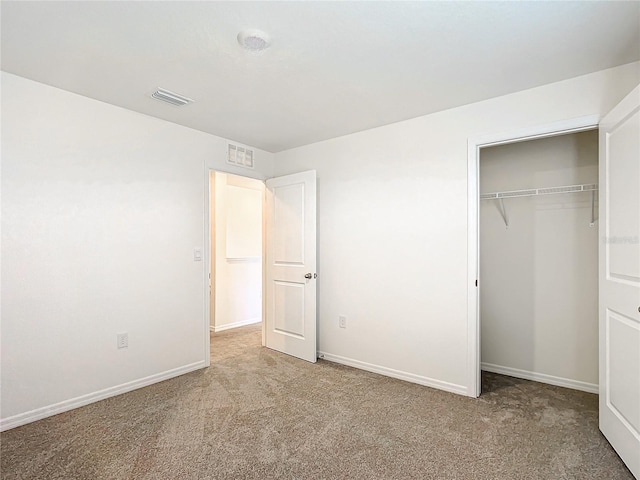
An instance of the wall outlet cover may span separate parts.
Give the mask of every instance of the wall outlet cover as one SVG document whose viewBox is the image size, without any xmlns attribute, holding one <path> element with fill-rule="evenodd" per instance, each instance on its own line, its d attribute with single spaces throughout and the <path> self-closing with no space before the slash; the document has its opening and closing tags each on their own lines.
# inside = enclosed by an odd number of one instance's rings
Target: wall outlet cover
<svg viewBox="0 0 640 480">
<path fill-rule="evenodd" d="M 128 348 L 128 333 L 124 332 L 126 333 L 121 333 L 117 334 L 117 345 L 118 349 L 127 348 Z"/>
</svg>

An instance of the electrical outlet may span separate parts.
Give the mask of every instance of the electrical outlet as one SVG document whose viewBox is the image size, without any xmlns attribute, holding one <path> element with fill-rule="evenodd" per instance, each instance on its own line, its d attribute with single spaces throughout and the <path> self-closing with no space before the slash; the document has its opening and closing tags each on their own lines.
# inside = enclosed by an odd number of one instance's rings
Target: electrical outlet
<svg viewBox="0 0 640 480">
<path fill-rule="evenodd" d="M 340 328 L 346 328 L 347 326 L 347 317 L 344 315 L 340 315 L 338 318 Z"/>
<path fill-rule="evenodd" d="M 126 333 L 121 333 L 117 334 L 117 345 L 118 349 L 128 348 L 128 333 L 124 332 Z"/>
</svg>

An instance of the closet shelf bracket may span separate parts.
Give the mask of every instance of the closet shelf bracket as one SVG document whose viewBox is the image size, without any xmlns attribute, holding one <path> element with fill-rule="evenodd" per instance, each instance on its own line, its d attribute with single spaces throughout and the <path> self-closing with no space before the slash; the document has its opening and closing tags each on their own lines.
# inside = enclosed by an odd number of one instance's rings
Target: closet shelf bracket
<svg viewBox="0 0 640 480">
<path fill-rule="evenodd" d="M 505 226 L 507 229 L 509 227 L 508 218 L 505 205 L 504 204 L 504 199 L 502 198 L 498 199 L 500 200 L 501 212 Z"/>
<path fill-rule="evenodd" d="M 595 217 L 595 203 L 596 191 L 595 189 L 591 191 L 592 195 L 591 196 L 591 218 L 590 227 L 594 227 L 596 218 Z"/>
</svg>

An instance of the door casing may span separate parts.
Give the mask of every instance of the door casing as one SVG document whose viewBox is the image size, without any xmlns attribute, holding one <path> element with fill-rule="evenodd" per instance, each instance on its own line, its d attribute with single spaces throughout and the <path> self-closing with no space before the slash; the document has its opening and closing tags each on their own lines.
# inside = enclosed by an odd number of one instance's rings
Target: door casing
<svg viewBox="0 0 640 480">
<path fill-rule="evenodd" d="M 210 367 L 210 327 L 212 302 L 210 289 L 215 290 L 215 280 L 212 268 L 212 243 L 214 239 L 212 232 L 212 220 L 211 203 L 213 187 L 211 179 L 213 173 L 224 173 L 239 176 L 243 176 L 220 169 L 214 168 L 205 168 L 205 237 L 203 243 L 205 245 L 202 259 L 205 263 L 204 276 L 204 322 L 205 340 L 204 345 L 205 367 Z M 262 318 L 262 330 L 261 341 L 262 347 L 266 346 L 266 328 L 267 298 L 266 292 L 267 278 L 267 226 L 268 212 L 267 199 L 268 191 L 265 180 L 244 176 L 256 180 L 261 181 L 266 185 L 263 191 L 262 206 Z M 316 269 L 314 260 L 314 270 Z"/>
<path fill-rule="evenodd" d="M 468 139 L 468 270 L 468 300 L 467 329 L 468 333 L 467 358 L 468 369 L 466 386 L 467 390 L 466 395 L 472 397 L 478 397 L 481 392 L 480 327 L 480 317 L 479 290 L 481 286 L 479 279 L 480 274 L 479 261 L 479 170 L 480 150 L 487 147 L 532 140 L 590 130 L 597 129 L 601 116 L 597 114 L 510 132 L 471 138 Z"/>
<path fill-rule="evenodd" d="M 213 238 L 211 233 L 212 229 L 212 221 L 211 202 L 212 196 L 211 173 L 222 173 L 234 175 L 260 181 L 264 183 L 265 180 L 226 171 L 223 169 L 206 167 L 205 172 L 205 210 L 204 214 L 205 228 L 205 237 L 203 241 L 204 246 L 202 260 L 205 264 L 204 273 L 204 322 L 205 340 L 204 345 L 205 367 L 210 367 L 210 336 L 211 300 L 210 289 L 215 289 L 215 282 L 214 273 L 212 270 L 212 260 L 211 255 Z M 262 346 L 265 346 L 264 297 L 265 273 L 266 260 L 265 255 L 265 234 L 266 192 L 263 190 L 262 207 L 263 205 L 262 226 L 262 286 L 263 294 L 262 317 Z"/>
</svg>

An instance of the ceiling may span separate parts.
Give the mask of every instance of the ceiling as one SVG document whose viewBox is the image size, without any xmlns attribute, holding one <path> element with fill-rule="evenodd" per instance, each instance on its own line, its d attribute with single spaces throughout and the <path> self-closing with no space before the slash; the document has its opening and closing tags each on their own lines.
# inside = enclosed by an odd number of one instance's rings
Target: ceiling
<svg viewBox="0 0 640 480">
<path fill-rule="evenodd" d="M 558 81 L 640 59 L 640 2 L 514 2 L 145 2 L 115 1 L 23 2 L 1 1 L 2 70 L 86 96 L 266 150 L 275 152 Z M 270 34 L 273 46 L 259 54 L 242 50 L 236 39 L 239 30 L 256 27 Z M 149 94 L 158 86 L 195 99 L 193 104 L 177 108 L 150 98 Z"/>
</svg>

